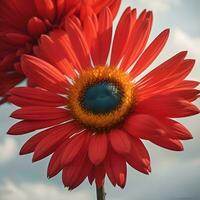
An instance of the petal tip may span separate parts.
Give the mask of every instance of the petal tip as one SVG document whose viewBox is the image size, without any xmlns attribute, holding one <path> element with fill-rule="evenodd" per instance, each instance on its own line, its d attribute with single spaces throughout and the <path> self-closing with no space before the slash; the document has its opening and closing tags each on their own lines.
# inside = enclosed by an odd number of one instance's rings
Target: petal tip
<svg viewBox="0 0 200 200">
<path fill-rule="evenodd" d="M 21 156 L 26 154 L 23 150 L 22 148 L 19 153 L 20 157 Z"/>
<path fill-rule="evenodd" d="M 170 33 L 170 28 L 165 29 L 164 31 L 166 34 L 167 35 L 171 34 Z"/>
<path fill-rule="evenodd" d="M 8 135 L 14 135 L 14 132 L 12 127 L 10 128 L 9 129 L 7 132 Z"/>
</svg>

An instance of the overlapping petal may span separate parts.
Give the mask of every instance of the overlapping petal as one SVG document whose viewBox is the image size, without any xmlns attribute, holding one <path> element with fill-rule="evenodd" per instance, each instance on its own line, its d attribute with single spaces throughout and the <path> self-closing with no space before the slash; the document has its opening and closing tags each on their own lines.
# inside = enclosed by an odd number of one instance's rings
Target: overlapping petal
<svg viewBox="0 0 200 200">
<path fill-rule="evenodd" d="M 8 79 L 0 79 L 0 83 L 2 88 L 0 88 L 0 95 L 3 99 L 2 98 L 0 102 L 1 104 L 6 101 L 7 91 L 11 88 L 19 83 L 24 80 L 23 71 L 19 68 L 14 66 L 19 62 L 21 55 L 26 53 L 33 54 L 33 46 L 38 43 L 40 36 L 43 34 L 49 33 L 50 31 L 62 28 L 65 17 L 70 17 L 75 16 L 79 18 L 82 23 L 86 16 L 89 16 L 95 14 L 99 15 L 99 14 L 104 7 L 109 7 L 113 18 L 115 17 L 121 4 L 121 0 L 114 0 L 110 1 L 106 0 L 97 1 L 95 0 L 89 1 L 85 1 L 57 0 L 32 0 L 28 1 L 24 0 L 16 1 L 18 0 L 2 0 L 0 6 L 0 41 L 1 45 L 0 50 L 0 76 L 4 74 L 4 72 Z M 67 73 L 65 68 L 65 73 L 72 75 L 74 73 L 70 65 L 72 64 L 65 59 L 65 65 L 69 68 Z M 54 62 L 56 60 L 58 66 L 63 70 L 63 66 L 59 65 L 58 60 L 60 60 L 59 53 L 57 59 L 54 58 Z M 20 76 L 21 78 L 16 81 L 15 76 Z M 56 51 L 50 53 L 56 54 Z M 9 75 L 12 73 L 14 77 Z M 51 59 L 50 57 L 47 58 Z"/>
</svg>

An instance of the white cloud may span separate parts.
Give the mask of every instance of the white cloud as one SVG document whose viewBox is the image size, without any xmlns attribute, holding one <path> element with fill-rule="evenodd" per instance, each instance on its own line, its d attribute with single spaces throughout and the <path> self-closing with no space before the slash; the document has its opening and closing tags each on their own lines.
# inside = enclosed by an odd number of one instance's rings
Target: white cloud
<svg viewBox="0 0 200 200">
<path fill-rule="evenodd" d="M 0 186 L 0 199 L 3 200 L 45 200 L 43 199 L 54 200 L 91 200 L 91 196 L 89 192 L 84 190 L 80 191 L 75 191 L 75 190 L 70 192 L 66 189 L 55 187 L 57 186 L 48 185 L 37 183 L 28 183 L 16 184 L 10 181 L 6 181 L 1 185 Z"/>
<path fill-rule="evenodd" d="M 16 141 L 12 138 L 7 137 L 2 144 L 1 142 L 0 145 L 0 164 L 3 163 L 5 163 L 11 160 L 17 153 L 17 145 Z"/>
<path fill-rule="evenodd" d="M 194 68 L 192 72 L 189 76 L 189 78 L 192 78 L 196 80 L 199 80 L 200 75 L 200 71 L 198 66 L 200 63 L 200 47 L 199 49 L 200 43 L 200 37 L 194 37 L 185 32 L 179 28 L 174 28 L 176 29 L 172 30 L 171 37 L 171 42 L 172 44 L 178 51 L 183 50 L 187 50 L 188 52 L 188 58 L 195 59 L 196 61 L 195 67 Z"/>
<path fill-rule="evenodd" d="M 161 199 L 165 200 L 169 200 L 187 199 L 196 200 L 200 199 L 200 193 L 198 189 L 199 183 L 200 183 L 199 179 L 199 175 L 198 170 L 199 172 L 200 162 L 188 162 L 184 161 L 178 162 L 170 162 L 168 159 L 167 161 L 159 164 L 159 168 L 155 169 L 154 167 L 152 174 L 148 177 L 139 177 L 136 181 L 136 177 L 130 177 L 133 184 L 131 187 L 133 188 L 132 197 L 139 200 L 145 199 L 143 194 L 141 190 L 145 191 L 145 195 L 148 196 L 148 199 L 160 200 Z M 133 198 L 124 198 L 128 200 Z"/>
<path fill-rule="evenodd" d="M 200 43 L 200 37 L 193 37 L 189 35 L 185 32 L 182 30 L 178 28 L 176 28 L 172 31 L 173 41 L 171 41 L 175 44 L 174 45 L 184 49 L 187 49 L 190 53 L 192 55 L 196 57 L 197 59 L 200 55 L 200 47 L 199 49 Z"/>
<path fill-rule="evenodd" d="M 161 0 L 163 1 L 159 0 L 141 0 L 141 2 L 143 6 L 153 10 L 157 12 L 165 12 L 169 11 L 172 6 L 176 6 L 180 4 L 180 0 L 175 0 L 177 1 L 171 0 Z"/>
</svg>

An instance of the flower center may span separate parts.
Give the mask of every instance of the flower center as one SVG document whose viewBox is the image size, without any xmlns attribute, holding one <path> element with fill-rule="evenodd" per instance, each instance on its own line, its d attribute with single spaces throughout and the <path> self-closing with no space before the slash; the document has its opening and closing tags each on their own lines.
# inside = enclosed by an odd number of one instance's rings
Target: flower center
<svg viewBox="0 0 200 200">
<path fill-rule="evenodd" d="M 134 84 L 126 73 L 120 70 L 113 67 L 99 66 L 83 72 L 74 80 L 74 84 L 69 88 L 69 97 L 68 106 L 71 112 L 72 116 L 84 126 L 90 129 L 95 132 L 100 132 L 109 130 L 119 125 L 133 109 L 136 102 L 136 98 Z"/>
<path fill-rule="evenodd" d="M 119 104 L 120 104 L 122 96 L 122 94 L 120 90 L 114 83 L 108 82 L 100 82 L 88 88 L 85 92 L 82 102 L 83 107 L 90 112 L 94 113 L 95 114 L 103 114 L 111 112 L 116 109 Z"/>
</svg>

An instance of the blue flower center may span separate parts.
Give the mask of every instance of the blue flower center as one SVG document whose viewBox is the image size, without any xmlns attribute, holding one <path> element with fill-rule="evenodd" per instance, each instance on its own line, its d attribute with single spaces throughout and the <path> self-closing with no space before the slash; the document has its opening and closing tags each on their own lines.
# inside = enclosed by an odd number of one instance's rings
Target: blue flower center
<svg viewBox="0 0 200 200">
<path fill-rule="evenodd" d="M 95 114 L 103 114 L 111 112 L 115 110 L 120 103 L 121 102 L 122 94 L 119 88 L 114 83 L 108 82 L 101 82 L 87 88 L 84 93 L 82 101 L 82 105 L 86 110 Z"/>
</svg>

